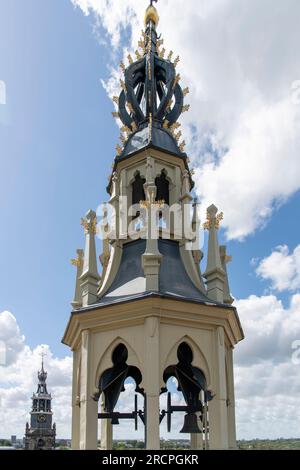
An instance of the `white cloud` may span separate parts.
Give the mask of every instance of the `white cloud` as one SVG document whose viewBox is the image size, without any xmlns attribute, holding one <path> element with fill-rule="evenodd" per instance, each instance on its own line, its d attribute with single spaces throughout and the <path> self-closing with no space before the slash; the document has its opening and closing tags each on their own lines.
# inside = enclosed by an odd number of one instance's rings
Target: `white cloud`
<svg viewBox="0 0 300 470">
<path fill-rule="evenodd" d="M 237 426 L 239 438 L 270 437 L 297 437 L 299 433 L 300 417 L 298 402 L 300 390 L 300 371 L 298 362 L 292 360 L 293 344 L 300 339 L 300 294 L 293 294 L 289 306 L 285 308 L 280 300 L 272 295 L 261 297 L 253 296 L 235 302 L 247 338 L 236 347 L 235 359 Z M 53 397 L 53 409 L 59 437 L 70 437 L 71 419 L 71 381 L 72 359 L 68 356 L 61 358 L 54 357 L 49 347 L 40 345 L 33 349 L 26 345 L 14 316 L 5 312 L 0 318 L 9 318 L 8 324 L 14 326 L 0 330 L 4 339 L 10 339 L 13 331 L 18 332 L 18 340 L 11 347 L 11 360 L 9 365 L 0 368 L 0 423 L 5 423 L 0 437 L 8 437 L 12 434 L 23 436 L 31 405 L 31 397 L 37 386 L 37 371 L 40 367 L 42 347 L 46 353 L 45 363 L 48 374 L 48 387 Z M 123 421 L 114 431 L 116 438 L 122 439 L 129 438 L 135 439 L 143 438 L 143 424 L 139 422 L 139 432 L 134 432 L 133 422 Z M 118 409 L 122 411 L 132 411 L 135 387 L 129 382 L 120 398 Z M 173 418 L 173 433 L 167 434 L 165 421 L 161 427 L 162 438 L 183 437 L 178 433 L 183 423 L 183 416 L 178 414 Z M 183 404 L 182 395 L 175 392 L 176 383 L 170 382 L 172 403 Z M 166 408 L 166 394 L 161 399 L 161 410 Z M 140 396 L 139 401 L 139 410 L 144 405 Z"/>
<path fill-rule="evenodd" d="M 300 288 L 300 246 L 299 244 L 291 254 L 287 245 L 282 246 L 279 246 L 267 257 L 262 260 L 257 267 L 256 272 L 260 277 L 271 282 L 272 284 L 272 288 L 280 292 L 285 290 L 294 291 Z"/>
<path fill-rule="evenodd" d="M 163 34 L 167 48 L 172 49 L 182 57 L 179 67 L 184 83 L 189 85 L 191 90 L 190 101 L 192 105 L 190 113 L 183 118 L 188 149 L 196 169 L 197 191 L 205 207 L 214 201 L 225 214 L 224 226 L 228 237 L 241 239 L 267 223 L 275 208 L 284 203 L 300 186 L 298 152 L 300 141 L 300 106 L 295 102 L 293 84 L 299 79 L 300 57 L 296 46 L 300 41 L 300 32 L 297 19 L 300 13 L 300 4 L 298 0 L 278 3 L 275 9 L 273 0 L 253 0 L 237 4 L 231 0 L 166 0 L 158 5 L 161 20 L 159 29 Z M 116 66 L 116 51 L 125 45 L 130 50 L 135 50 L 142 25 L 145 3 L 134 0 L 71 0 L 73 4 L 79 6 L 86 15 L 93 12 L 101 23 L 107 36 L 106 40 L 112 43 L 112 64 Z M 115 91 L 119 74 L 112 70 L 112 79 L 108 81 L 107 90 L 110 95 Z M 129 43 L 127 33 L 125 38 L 124 31 L 131 32 Z"/>
<path fill-rule="evenodd" d="M 2 312 L 0 316 L 0 336 L 3 343 L 7 345 L 7 361 L 5 365 L 0 366 L 0 420 L 2 424 L 0 437 L 9 437 L 15 433 L 20 438 L 24 436 L 26 422 L 30 420 L 31 398 L 32 394 L 37 388 L 37 372 L 41 365 L 42 344 L 33 349 L 25 344 L 25 338 L 21 333 L 15 317 L 9 312 Z M 49 347 L 45 344 L 43 347 L 46 354 L 45 363 L 48 374 L 48 388 L 53 398 L 54 420 L 57 424 L 58 437 L 70 437 L 71 397 L 71 387 L 72 361 L 71 357 L 60 358 L 54 357 Z"/>
<path fill-rule="evenodd" d="M 21 333 L 18 325 L 14 316 L 8 311 L 3 311 L 5 312 L 0 313 L 0 333 L 1 351 L 0 366 L 5 364 L 9 365 L 13 363 L 24 348 L 24 342 L 25 338 Z"/>
<path fill-rule="evenodd" d="M 253 296 L 236 302 L 236 304 L 245 333 L 245 340 L 237 346 L 235 354 L 236 402 L 238 437 L 243 438 L 266 438 L 299 437 L 300 414 L 298 404 L 300 389 L 300 368 L 296 361 L 292 360 L 294 342 L 300 339 L 300 295 L 296 294 L 291 297 L 289 308 L 284 308 L 282 302 L 273 295 L 261 297 Z"/>
</svg>

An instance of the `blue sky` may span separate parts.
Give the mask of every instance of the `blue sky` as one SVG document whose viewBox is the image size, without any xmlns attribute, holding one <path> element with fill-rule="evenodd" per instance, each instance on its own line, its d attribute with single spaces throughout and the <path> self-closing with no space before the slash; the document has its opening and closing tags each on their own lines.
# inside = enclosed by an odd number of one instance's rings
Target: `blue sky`
<svg viewBox="0 0 300 470">
<path fill-rule="evenodd" d="M 0 78 L 6 82 L 7 100 L 0 127 L 1 195 L 1 222 L 0 243 L 3 248 L 0 278 L 0 309 L 14 312 L 30 346 L 40 342 L 48 343 L 56 354 L 65 354 L 65 348 L 60 342 L 70 310 L 69 302 L 72 298 L 74 286 L 74 270 L 68 262 L 83 241 L 80 219 L 88 209 L 107 199 L 106 186 L 119 132 L 111 115 L 112 104 L 99 80 L 107 79 L 109 74 L 108 64 L 111 60 L 108 47 L 101 45 L 94 33 L 94 17 L 86 17 L 67 0 L 33 0 L 4 2 L 0 1 Z M 243 298 L 253 293 L 261 295 L 268 285 L 256 278 L 250 265 L 251 258 L 264 258 L 276 245 L 287 244 L 293 249 L 299 241 L 297 230 L 300 217 L 300 197 L 299 192 L 278 210 L 266 226 L 242 242 L 236 241 L 229 242 L 228 251 L 233 254 L 234 261 L 230 266 L 231 288 L 236 298 Z"/>
<path fill-rule="evenodd" d="M 65 354 L 65 347 L 59 344 L 68 317 L 74 286 L 74 270 L 68 261 L 83 243 L 80 219 L 90 207 L 95 208 L 99 202 L 107 199 L 106 187 L 118 135 L 118 130 L 111 115 L 112 105 L 99 79 L 107 79 L 109 72 L 107 65 L 110 60 L 108 48 L 100 44 L 93 32 L 93 17 L 86 18 L 68 0 L 35 0 L 2 2 L 0 4 L 0 71 L 7 88 L 7 103 L 0 129 L 1 193 L 1 222 L 0 243 L 3 248 L 0 278 L 0 309 L 14 312 L 29 344 L 33 346 L 40 341 L 49 344 L 56 354 Z M 231 242 L 228 248 L 235 258 L 230 268 L 232 290 L 237 298 L 246 297 L 252 293 L 261 294 L 266 286 L 254 276 L 250 264 L 251 258 L 263 257 L 276 246 L 285 243 L 293 247 L 298 243 L 297 227 L 300 214 L 299 193 L 279 210 L 265 228 L 243 242 Z"/>
<path fill-rule="evenodd" d="M 70 351 L 60 343 L 71 310 L 70 305 L 74 291 L 75 272 L 69 261 L 84 242 L 80 218 L 90 209 L 107 200 L 106 187 L 119 133 L 111 113 L 114 107 L 100 80 L 115 86 L 113 81 L 108 82 L 123 54 L 123 48 L 134 45 L 135 33 L 131 37 L 130 26 L 141 21 L 140 11 L 145 7 L 130 0 L 126 2 L 136 15 L 122 22 L 114 9 L 107 13 L 93 0 L 75 0 L 77 8 L 68 0 L 0 0 L 0 79 L 6 83 L 7 95 L 6 105 L 0 105 L 0 244 L 2 248 L 0 278 L 0 311 L 12 312 L 31 350 L 41 343 L 47 344 L 55 356 L 63 360 Z M 232 0 L 208 2 L 201 0 L 203 12 L 192 25 L 190 2 L 187 6 L 186 17 L 190 19 L 190 33 L 180 24 L 180 32 L 170 26 L 175 10 L 166 15 L 168 1 L 161 8 L 163 34 L 180 49 L 185 85 L 191 85 L 190 101 L 201 104 L 201 125 L 196 121 L 197 138 L 188 149 L 199 165 L 198 194 L 208 203 L 215 202 L 225 214 L 224 228 L 220 233 L 222 242 L 226 242 L 233 261 L 229 267 L 231 291 L 237 299 L 248 299 L 252 294 L 259 298 L 275 296 L 277 302 L 283 301 L 283 316 L 288 311 L 292 296 L 299 294 L 299 288 L 278 290 L 271 289 L 273 272 L 262 278 L 256 274 L 256 267 L 280 245 L 287 245 L 291 253 L 299 244 L 300 196 L 299 131 L 293 145 L 294 159 L 290 160 L 291 148 L 282 151 L 280 141 L 268 157 L 259 148 L 266 144 L 260 135 L 257 142 L 257 159 L 252 158 L 251 148 L 242 141 L 241 155 L 253 163 L 258 180 L 245 182 L 252 190 L 246 204 L 242 187 L 243 175 L 232 175 L 235 193 L 230 193 L 221 165 L 210 168 L 211 155 L 203 155 L 203 133 L 214 126 L 227 134 L 215 143 L 217 147 L 233 149 L 243 133 L 235 122 L 246 114 L 251 129 L 251 100 L 258 105 L 257 119 L 265 120 L 263 110 L 268 105 L 274 115 L 292 81 L 300 78 L 288 40 L 282 43 L 283 54 L 278 54 L 275 47 L 280 29 L 277 16 L 282 14 L 286 37 L 294 44 L 298 34 L 293 19 L 297 3 L 292 0 L 270 13 L 269 0 L 263 0 L 262 9 L 256 0 L 244 2 L 235 24 L 231 27 L 230 20 L 234 21 Z M 284 134 L 287 142 L 295 135 L 281 121 L 271 128 L 277 131 L 271 138 L 272 142 Z M 257 41 L 264 34 L 263 46 L 259 48 L 243 35 L 243 20 Z M 193 62 L 188 52 L 194 36 L 199 45 L 198 62 Z M 196 110 L 186 122 L 187 142 L 198 114 Z M 229 68 L 233 57 L 239 71 L 245 69 L 245 76 L 235 78 L 238 72 Z M 240 221 L 244 228 L 251 218 L 250 229 L 243 228 L 242 236 L 234 236 Z M 255 207 L 258 211 L 270 209 L 269 216 L 256 219 Z M 219 45 L 218 28 L 224 36 L 225 54 Z M 260 31 L 258 24 L 263 23 L 269 18 L 269 29 Z M 226 31 L 226 18 L 232 35 L 232 50 Z M 215 109 L 216 102 L 219 109 L 233 119 L 226 119 Z M 221 181 L 225 183 L 215 191 L 213 181 Z M 211 35 L 211 22 L 216 25 L 216 38 Z M 247 431 L 242 422 L 243 436 L 250 436 L 252 431 Z M 115 33 L 120 26 L 122 35 L 116 38 Z M 261 182 L 261 173 L 268 175 L 266 180 Z M 215 82 L 207 74 L 210 68 Z M 246 51 L 235 50 L 237 44 Z M 83 15 L 88 5 L 90 14 Z M 236 78 L 238 86 L 230 85 Z M 255 27 L 250 25 L 256 17 Z"/>
<path fill-rule="evenodd" d="M 106 185 L 118 132 L 111 114 L 112 105 L 100 83 L 100 78 L 107 76 L 107 49 L 100 47 L 94 37 L 91 22 L 86 20 L 79 10 L 75 10 L 69 1 L 53 0 L 30 0 L 25 2 L 14 0 L 0 3 L 0 74 L 7 86 L 7 103 L 4 111 L 4 122 L 0 124 L 1 192 L 1 245 L 3 249 L 0 296 L 0 309 L 14 312 L 29 344 L 34 346 L 38 341 L 50 344 L 56 354 L 65 354 L 65 348 L 59 344 L 69 314 L 74 285 L 74 269 L 70 265 L 69 260 L 83 241 L 80 219 L 90 207 L 95 208 L 106 196 Z"/>
</svg>

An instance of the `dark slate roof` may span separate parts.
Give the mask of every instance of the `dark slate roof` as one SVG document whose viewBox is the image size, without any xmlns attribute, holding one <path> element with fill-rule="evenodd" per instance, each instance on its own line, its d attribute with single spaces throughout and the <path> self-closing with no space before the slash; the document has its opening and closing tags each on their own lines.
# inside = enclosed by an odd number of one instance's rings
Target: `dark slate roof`
<svg viewBox="0 0 300 470">
<path fill-rule="evenodd" d="M 99 304 L 109 304 L 131 300 L 144 297 L 148 297 L 150 293 L 145 290 L 146 282 L 144 272 L 142 266 L 142 256 L 146 248 L 146 240 L 138 240 L 124 244 L 120 267 L 115 279 L 106 294 L 99 300 Z M 159 291 L 155 295 L 161 295 L 170 298 L 170 297 L 183 300 L 188 300 L 196 302 L 214 304 L 206 295 L 196 288 L 187 274 L 180 255 L 178 242 L 174 241 L 158 239 L 159 252 L 163 255 L 160 271 L 159 281 Z"/>
<path fill-rule="evenodd" d="M 123 151 L 120 156 L 116 158 L 117 162 L 122 160 L 130 155 L 142 150 L 148 147 L 150 143 L 154 147 L 167 152 L 173 155 L 175 155 L 181 158 L 186 158 L 186 154 L 180 151 L 176 141 L 169 132 L 161 128 L 153 126 L 151 142 L 149 140 L 149 128 L 148 126 L 144 128 L 131 135 L 126 143 Z"/>
</svg>

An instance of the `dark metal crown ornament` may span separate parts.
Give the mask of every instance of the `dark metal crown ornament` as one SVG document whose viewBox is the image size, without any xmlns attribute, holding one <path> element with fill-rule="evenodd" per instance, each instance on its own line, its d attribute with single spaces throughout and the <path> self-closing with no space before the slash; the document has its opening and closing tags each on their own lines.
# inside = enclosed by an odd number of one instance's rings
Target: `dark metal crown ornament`
<svg viewBox="0 0 300 470">
<path fill-rule="evenodd" d="M 188 87 L 183 91 L 179 83 L 181 77 L 176 72 L 176 67 L 179 61 L 179 57 L 172 61 L 173 52 L 170 52 L 167 58 L 165 58 L 166 51 L 163 47 L 163 41 L 157 34 L 156 29 L 159 19 L 157 11 L 152 2 L 146 10 L 145 19 L 146 30 L 142 32 L 142 37 L 138 44 L 141 51 L 136 51 L 137 60 L 133 61 L 132 57 L 128 55 L 129 66 L 125 67 L 122 61 L 120 65 L 124 74 L 124 80 L 120 80 L 122 89 L 119 97 L 112 98 L 118 107 L 118 111 L 113 113 L 114 117 L 120 118 L 123 124 L 121 138 L 122 146 L 117 146 L 118 158 L 120 159 L 151 144 L 156 147 L 180 156 L 185 156 L 184 150 L 185 142 L 178 143 L 181 137 L 181 131 L 175 132 L 180 126 L 178 119 L 181 114 L 189 109 L 189 105 L 184 105 L 184 96 L 189 92 Z"/>
</svg>

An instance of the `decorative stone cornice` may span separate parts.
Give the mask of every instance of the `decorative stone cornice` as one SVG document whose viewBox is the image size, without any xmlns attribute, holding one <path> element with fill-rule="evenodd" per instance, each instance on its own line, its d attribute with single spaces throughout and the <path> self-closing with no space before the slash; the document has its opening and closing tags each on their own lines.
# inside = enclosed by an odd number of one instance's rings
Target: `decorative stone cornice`
<svg viewBox="0 0 300 470">
<path fill-rule="evenodd" d="M 189 326 L 194 327 L 202 326 L 209 329 L 215 328 L 219 326 L 223 326 L 225 331 L 226 341 L 232 348 L 245 337 L 239 319 L 236 309 L 232 306 L 224 307 L 213 304 L 201 304 L 193 302 L 189 302 L 178 299 L 170 299 L 153 294 L 153 296 L 142 299 L 138 299 L 130 302 L 130 309 L 127 301 L 109 306 L 95 306 L 85 311 L 73 312 L 70 319 L 62 341 L 74 350 L 78 349 L 81 339 L 81 332 L 88 328 L 93 332 L 104 331 L 113 331 L 118 328 L 143 324 L 146 318 L 156 316 L 160 318 L 160 322 L 166 324 L 177 325 L 186 328 Z"/>
</svg>

